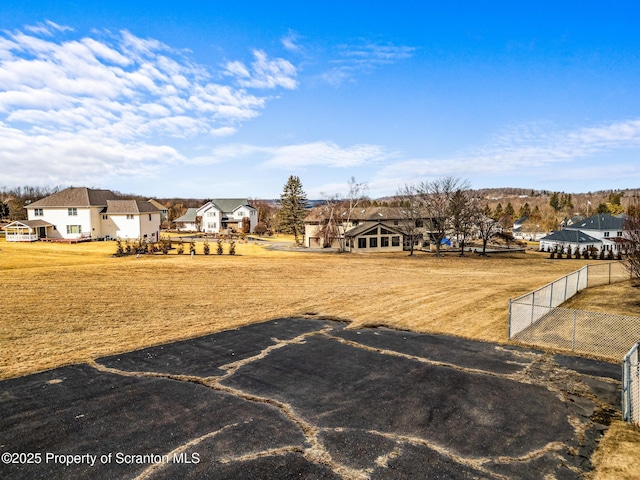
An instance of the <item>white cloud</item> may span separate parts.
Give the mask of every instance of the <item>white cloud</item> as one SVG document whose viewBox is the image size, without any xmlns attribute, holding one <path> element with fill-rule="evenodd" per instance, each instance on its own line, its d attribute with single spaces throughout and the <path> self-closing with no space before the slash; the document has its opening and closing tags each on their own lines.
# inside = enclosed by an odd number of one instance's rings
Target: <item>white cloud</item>
<svg viewBox="0 0 640 480">
<path fill-rule="evenodd" d="M 225 67 L 228 75 L 235 77 L 239 85 L 246 88 L 252 88 L 271 89 L 279 87 L 287 89 L 293 89 L 297 88 L 298 84 L 296 80 L 296 68 L 288 61 L 281 58 L 270 60 L 265 52 L 258 50 L 254 50 L 253 53 L 255 59 L 252 63 L 250 69 L 241 62 L 237 61 L 227 63 Z"/>
<path fill-rule="evenodd" d="M 71 38 L 71 29 L 49 21 L 14 32 L 0 32 L 0 141 L 3 146 L 0 158 L 4 183 L 52 183 L 95 184 L 107 175 L 151 175 L 159 165 L 191 162 L 170 145 L 176 139 L 217 138 L 234 134 L 242 122 L 260 115 L 269 97 L 249 93 L 248 88 L 296 88 L 295 67 L 283 59 L 270 60 L 262 50 L 254 51 L 255 60 L 245 76 L 240 61 L 229 64 L 242 89 L 214 81 L 214 75 L 203 66 L 195 64 L 186 55 L 154 39 L 142 39 L 125 30 L 114 35 L 108 32 L 94 32 L 91 36 Z M 199 163 L 212 161 L 206 157 L 196 157 Z"/>
<path fill-rule="evenodd" d="M 298 43 L 300 36 L 294 30 L 289 30 L 286 36 L 281 39 L 281 42 L 285 49 L 292 52 L 299 52 L 303 51 L 303 47 Z"/>
<path fill-rule="evenodd" d="M 597 155 L 606 154 L 640 145 L 640 120 L 631 120 L 593 127 L 584 127 L 567 131 L 556 131 L 551 126 L 531 124 L 517 127 L 497 135 L 485 146 L 448 156 L 435 158 L 416 158 L 403 160 L 387 165 L 379 171 L 376 178 L 382 183 L 393 184 L 414 183 L 417 179 L 447 176 L 484 177 L 521 176 L 526 179 L 534 175 L 544 181 L 559 180 L 591 180 L 604 176 L 622 178 L 626 175 L 632 177 L 638 173 L 638 167 L 623 164 L 591 165 L 591 159 Z"/>
<path fill-rule="evenodd" d="M 241 158 L 257 158 L 263 167 L 281 169 L 293 169 L 301 167 L 320 166 L 334 168 L 349 168 L 378 163 L 394 156 L 385 151 L 381 146 L 362 144 L 344 148 L 332 142 L 319 141 L 310 143 L 273 147 L 269 147 L 240 144 L 231 144 L 216 148 L 214 154 L 219 158 L 230 160 Z"/>
<path fill-rule="evenodd" d="M 389 43 L 385 44 L 380 44 L 366 41 L 355 44 L 344 44 L 339 47 L 338 56 L 332 60 L 333 67 L 321 75 L 323 79 L 333 86 L 338 86 L 342 83 L 348 81 L 352 81 L 357 74 L 364 73 L 369 73 L 378 68 L 411 58 L 414 54 L 417 48 L 408 46 L 400 46 Z"/>
</svg>

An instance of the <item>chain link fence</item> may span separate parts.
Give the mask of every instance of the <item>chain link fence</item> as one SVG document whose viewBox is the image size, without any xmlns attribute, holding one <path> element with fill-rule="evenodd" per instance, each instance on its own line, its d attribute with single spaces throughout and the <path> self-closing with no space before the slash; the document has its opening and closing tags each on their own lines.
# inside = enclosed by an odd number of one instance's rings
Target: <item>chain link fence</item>
<svg viewBox="0 0 640 480">
<path fill-rule="evenodd" d="M 539 346 L 571 350 L 575 352 L 619 360 L 640 337 L 640 318 L 567 309 L 558 307 L 578 292 L 588 287 L 593 287 L 628 280 L 630 276 L 624 265 L 618 262 L 609 262 L 598 264 L 588 265 L 537 290 L 510 301 L 509 310 L 509 339 Z"/>
<path fill-rule="evenodd" d="M 624 357 L 622 365 L 622 419 L 640 426 L 640 373 L 639 356 L 638 351 L 639 345 L 637 342 Z"/>
</svg>

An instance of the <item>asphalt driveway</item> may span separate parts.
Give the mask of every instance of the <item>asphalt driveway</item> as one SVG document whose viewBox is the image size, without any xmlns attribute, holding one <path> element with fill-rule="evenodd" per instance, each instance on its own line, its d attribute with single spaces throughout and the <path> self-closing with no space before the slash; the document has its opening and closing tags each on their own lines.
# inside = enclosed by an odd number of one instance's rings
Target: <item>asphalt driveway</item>
<svg viewBox="0 0 640 480">
<path fill-rule="evenodd" d="M 619 415 L 620 365 L 444 336 L 425 335 L 379 328 L 348 330 L 343 322 L 288 318 L 100 359 L 91 364 L 80 364 L 0 382 L 0 478 L 172 479 L 177 478 L 253 479 L 417 478 L 583 478 L 591 469 L 590 458 L 611 417 Z"/>
</svg>

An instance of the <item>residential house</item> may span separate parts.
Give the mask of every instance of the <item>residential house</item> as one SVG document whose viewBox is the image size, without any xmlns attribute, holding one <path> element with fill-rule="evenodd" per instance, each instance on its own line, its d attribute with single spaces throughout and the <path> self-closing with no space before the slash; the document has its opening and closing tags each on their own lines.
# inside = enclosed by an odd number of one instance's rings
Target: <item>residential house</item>
<svg viewBox="0 0 640 480">
<path fill-rule="evenodd" d="M 149 199 L 148 202 L 154 206 L 158 210 L 161 212 L 161 223 L 168 221 L 168 211 L 169 213 L 168 207 L 153 199 Z"/>
<path fill-rule="evenodd" d="M 197 214 L 198 208 L 188 208 L 185 214 L 178 218 L 174 219 L 173 223 L 175 223 L 177 231 L 199 231 L 199 226 L 197 218 Z"/>
<path fill-rule="evenodd" d="M 345 234 L 349 251 L 363 253 L 403 251 L 405 248 L 405 236 L 399 226 L 381 221 L 365 221 L 360 225 L 347 231 Z"/>
<path fill-rule="evenodd" d="M 513 237 L 520 240 L 534 241 L 538 241 L 543 237 L 547 235 L 549 232 L 542 228 L 539 223 L 525 216 L 524 216 L 514 222 L 512 230 Z"/>
<path fill-rule="evenodd" d="M 350 213 L 344 209 L 338 208 L 331 211 L 325 206 L 320 206 L 312 209 L 304 220 L 305 230 L 305 247 L 330 247 L 337 248 L 343 235 L 345 237 L 348 250 L 370 251 L 379 248 L 383 251 L 393 251 L 397 246 L 401 250 L 410 248 L 409 236 L 402 233 L 407 216 L 400 207 L 362 207 L 354 209 Z M 373 235 L 375 230 L 378 240 L 378 246 L 382 242 L 387 243 L 382 237 L 401 235 L 399 245 L 394 245 L 395 240 L 389 245 L 377 247 L 364 247 L 365 242 L 362 238 Z M 413 240 L 416 245 L 420 245 L 424 238 L 428 238 L 428 231 L 424 228 L 425 222 L 421 220 L 416 220 L 419 235 Z M 330 235 L 324 235 L 332 223 L 339 227 L 337 231 Z M 382 229 L 392 233 L 382 233 Z M 366 245 L 372 245 L 368 241 Z M 330 245 L 325 243 L 331 241 Z"/>
<path fill-rule="evenodd" d="M 201 223 L 200 230 L 207 233 L 220 233 L 230 231 L 242 232 L 244 218 L 248 219 L 249 225 L 249 231 L 253 232 L 258 223 L 258 213 L 256 209 L 250 205 L 248 199 L 244 198 L 229 199 L 215 199 L 208 202 L 197 209 L 196 216 L 201 218 Z"/>
<path fill-rule="evenodd" d="M 124 198 L 108 190 L 91 189 L 84 187 L 70 187 L 30 204 L 26 206 L 28 220 L 12 223 L 6 226 L 7 241 L 34 241 L 39 239 L 84 240 L 123 238 L 146 238 L 153 240 L 159 239 L 160 212 L 149 202 Z"/>
<path fill-rule="evenodd" d="M 620 251 L 623 239 L 624 225 L 624 217 L 620 216 L 613 216 L 609 214 L 597 214 L 590 217 L 572 222 L 561 230 L 553 232 L 549 235 L 544 237 L 540 240 L 540 250 L 545 251 L 561 248 L 565 251 L 570 247 L 572 254 L 578 247 L 578 251 L 583 251 L 584 248 L 596 248 L 598 252 L 602 250 L 616 254 Z"/>
</svg>

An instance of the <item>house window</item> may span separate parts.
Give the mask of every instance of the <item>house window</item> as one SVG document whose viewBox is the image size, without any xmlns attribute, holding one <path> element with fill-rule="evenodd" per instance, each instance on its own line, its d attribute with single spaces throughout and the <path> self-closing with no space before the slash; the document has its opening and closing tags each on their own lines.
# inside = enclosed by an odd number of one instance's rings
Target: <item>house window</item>
<svg viewBox="0 0 640 480">
<path fill-rule="evenodd" d="M 77 208 L 73 207 L 74 208 L 68 208 L 68 215 L 71 216 L 77 216 Z"/>
<path fill-rule="evenodd" d="M 67 225 L 67 234 L 80 234 L 82 233 L 82 229 L 81 225 Z"/>
<path fill-rule="evenodd" d="M 384 228 L 381 228 L 381 234 L 385 235 L 389 235 L 393 233 L 393 232 L 390 231 Z"/>
<path fill-rule="evenodd" d="M 352 226 L 355 227 L 357 227 L 359 224 L 360 223 L 356 220 L 352 222 Z"/>
<path fill-rule="evenodd" d="M 378 228 L 375 228 L 363 234 L 364 235 L 378 235 Z"/>
<path fill-rule="evenodd" d="M 207 224 L 207 228 L 209 229 L 213 229 L 217 228 L 216 225 L 217 225 L 216 222 L 208 222 Z"/>
<path fill-rule="evenodd" d="M 381 247 L 389 247 L 389 237 L 385 236 L 383 237 L 381 237 Z"/>
<path fill-rule="evenodd" d="M 369 239 L 369 247 L 372 248 L 377 248 L 378 241 L 377 237 L 372 237 L 370 238 Z"/>
<path fill-rule="evenodd" d="M 108 215 L 104 214 L 103 213 L 102 218 L 103 220 L 107 220 L 108 219 Z"/>
<path fill-rule="evenodd" d="M 397 247 L 400 245 L 400 237 L 398 236 L 393 236 L 392 239 L 392 246 Z"/>
<path fill-rule="evenodd" d="M 604 232 L 604 238 L 608 238 L 610 236 L 610 232 Z"/>
<path fill-rule="evenodd" d="M 41 208 L 38 208 L 34 209 L 34 216 L 43 216 L 43 209 Z"/>
<path fill-rule="evenodd" d="M 394 220 L 393 224 L 397 226 L 398 224 L 399 226 L 399 220 Z"/>
<path fill-rule="evenodd" d="M 622 231 L 618 231 L 617 233 L 617 237 L 622 237 L 623 232 Z"/>
<path fill-rule="evenodd" d="M 126 217 L 126 219 L 130 220 L 134 219 L 134 215 L 130 214 L 127 214 Z"/>
<path fill-rule="evenodd" d="M 423 228 L 424 226 L 424 221 L 421 219 L 417 219 L 415 222 L 416 229 L 417 228 Z"/>
<path fill-rule="evenodd" d="M 153 220 L 152 219 L 152 215 L 150 213 L 148 216 L 149 221 Z"/>
<path fill-rule="evenodd" d="M 358 248 L 367 248 L 366 245 L 366 238 L 358 238 Z"/>
<path fill-rule="evenodd" d="M 207 211 L 207 216 L 210 217 L 214 217 L 216 216 L 216 212 L 214 211 L 209 211 L 208 213 Z"/>
</svg>

